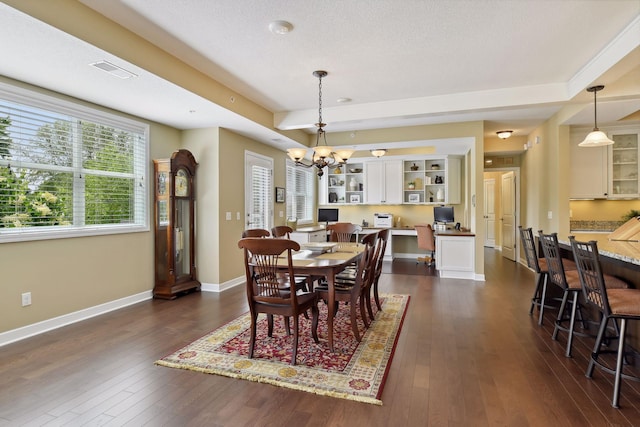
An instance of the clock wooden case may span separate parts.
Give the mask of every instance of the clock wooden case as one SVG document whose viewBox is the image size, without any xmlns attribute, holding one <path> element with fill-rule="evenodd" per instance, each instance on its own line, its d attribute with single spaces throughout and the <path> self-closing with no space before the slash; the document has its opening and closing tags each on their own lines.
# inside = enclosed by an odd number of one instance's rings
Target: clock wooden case
<svg viewBox="0 0 640 427">
<path fill-rule="evenodd" d="M 154 298 L 173 299 L 183 293 L 195 290 L 200 290 L 201 285 L 197 278 L 195 260 L 195 180 L 197 163 L 192 153 L 187 150 L 178 150 L 172 154 L 171 159 L 160 159 L 154 160 L 155 186 L 155 285 L 153 291 Z"/>
</svg>

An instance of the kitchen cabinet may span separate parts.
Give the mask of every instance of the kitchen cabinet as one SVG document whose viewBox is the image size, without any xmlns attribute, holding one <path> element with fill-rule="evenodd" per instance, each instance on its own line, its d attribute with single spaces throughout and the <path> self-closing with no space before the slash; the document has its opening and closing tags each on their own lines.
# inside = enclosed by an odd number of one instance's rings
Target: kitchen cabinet
<svg viewBox="0 0 640 427">
<path fill-rule="evenodd" d="M 370 161 L 365 163 L 365 202 L 368 204 L 402 204 L 402 160 L 385 160 L 383 161 Z"/>
<path fill-rule="evenodd" d="M 593 147 L 585 148 L 578 145 L 584 138 L 589 130 L 576 132 L 571 134 L 570 141 L 570 166 L 569 197 L 572 199 L 603 199 L 607 197 L 608 193 L 608 149 L 606 146 L 602 147 Z"/>
<path fill-rule="evenodd" d="M 640 197 L 639 182 L 639 140 L 640 132 L 613 132 L 609 136 L 615 143 L 609 146 L 609 187 L 608 192 L 609 198 L 636 198 Z"/>
</svg>

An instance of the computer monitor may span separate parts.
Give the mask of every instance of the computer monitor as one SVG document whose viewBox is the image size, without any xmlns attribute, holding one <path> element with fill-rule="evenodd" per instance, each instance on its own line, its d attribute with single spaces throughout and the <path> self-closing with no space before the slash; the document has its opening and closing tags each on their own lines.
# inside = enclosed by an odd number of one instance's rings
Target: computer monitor
<svg viewBox="0 0 640 427">
<path fill-rule="evenodd" d="M 455 222 L 454 215 L 454 208 L 451 206 L 448 207 L 444 206 L 434 206 L 434 223 L 451 223 Z"/>
<path fill-rule="evenodd" d="M 324 223 L 333 222 L 337 222 L 339 217 L 339 210 L 336 208 L 322 208 L 318 209 L 318 222 L 326 222 Z"/>
</svg>

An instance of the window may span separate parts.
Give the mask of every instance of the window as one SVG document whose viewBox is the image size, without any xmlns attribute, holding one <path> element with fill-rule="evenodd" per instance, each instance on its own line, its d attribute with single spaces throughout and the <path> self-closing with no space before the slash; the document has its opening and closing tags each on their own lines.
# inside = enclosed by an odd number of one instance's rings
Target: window
<svg viewBox="0 0 640 427">
<path fill-rule="evenodd" d="M 313 222 L 315 193 L 314 188 L 314 182 L 315 176 L 313 168 L 308 168 L 297 167 L 292 161 L 287 161 L 286 170 L 286 212 L 287 218 L 297 218 L 298 223 L 309 223 Z"/>
<path fill-rule="evenodd" d="M 0 242 L 30 240 L 148 230 L 147 199 L 147 125 L 71 103 L 2 84 L 0 88 Z"/>
</svg>

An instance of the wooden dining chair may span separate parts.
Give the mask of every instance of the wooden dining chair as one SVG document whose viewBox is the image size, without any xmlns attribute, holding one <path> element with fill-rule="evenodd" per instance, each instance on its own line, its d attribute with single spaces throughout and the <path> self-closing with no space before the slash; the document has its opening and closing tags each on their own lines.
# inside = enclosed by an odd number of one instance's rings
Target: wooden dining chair
<svg viewBox="0 0 640 427">
<path fill-rule="evenodd" d="M 296 277 L 296 285 L 299 290 L 303 285 L 305 291 L 312 291 L 314 282 L 324 279 L 324 276 L 310 275 L 302 275 L 298 274 Z M 292 227 L 284 225 L 280 226 L 276 226 L 271 229 L 271 235 L 275 238 L 283 238 L 290 239 L 292 231 L 294 231 Z"/>
<path fill-rule="evenodd" d="M 574 236 L 569 236 L 570 241 L 584 297 L 588 304 L 593 305 L 601 314 L 601 321 L 586 374 L 588 378 L 592 377 L 595 366 L 614 374 L 614 384 L 612 402 L 613 408 L 619 408 L 620 392 L 622 378 L 640 380 L 637 376 L 628 376 L 623 373 L 627 320 L 640 320 L 640 289 L 615 288 L 602 272 L 597 245 L 596 241 L 584 242 L 576 241 Z M 616 354 L 616 366 L 615 371 L 603 364 L 600 356 L 605 353 L 611 353 Z M 617 351 L 607 349 L 602 343 L 606 340 L 618 339 L 618 346 Z M 605 332 L 611 320 L 617 333 L 617 337 L 605 336 Z M 618 330 L 617 320 L 621 322 Z"/>
<path fill-rule="evenodd" d="M 356 242 L 358 240 L 358 236 L 362 229 L 360 225 L 349 223 L 344 222 L 341 222 L 328 225 L 327 228 L 330 232 L 329 240 L 332 242 L 350 242 L 355 238 Z"/>
<path fill-rule="evenodd" d="M 365 249 L 356 264 L 355 269 L 345 269 L 345 272 L 336 275 L 335 284 L 335 299 L 336 303 L 341 301 L 346 302 L 350 310 L 350 320 L 353 332 L 358 342 L 361 340 L 357 322 L 357 313 L 358 307 L 360 307 L 361 315 L 366 328 L 369 324 L 363 311 L 363 306 L 358 304 L 368 275 L 370 272 L 370 260 L 373 255 L 375 247 L 369 244 L 365 244 Z M 315 290 L 318 294 L 319 298 L 328 303 L 328 284 L 321 284 Z M 336 304 L 336 313 L 338 309 L 338 305 Z"/>
<path fill-rule="evenodd" d="M 312 313 L 312 335 L 315 342 L 319 343 L 317 331 L 319 313 L 317 305 L 318 295 L 314 292 L 289 291 L 295 288 L 292 258 L 292 251 L 300 249 L 298 242 L 286 239 L 268 239 L 242 238 L 237 245 L 244 250 L 244 258 L 246 277 L 246 290 L 251 316 L 251 331 L 248 357 L 253 359 L 257 327 L 257 318 L 259 313 L 266 313 L 268 322 L 268 336 L 272 338 L 273 330 L 273 315 L 281 315 L 285 317 L 285 322 L 288 323 L 289 318 L 293 318 L 293 346 L 291 364 L 296 365 L 299 331 L 299 315 L 310 309 Z M 282 275 L 282 259 L 286 260 L 285 264 L 287 275 Z M 285 287 L 283 281 L 288 281 Z"/>
<path fill-rule="evenodd" d="M 255 229 L 248 229 L 243 231 L 242 234 L 242 238 L 255 237 L 270 237 L 270 233 L 268 230 L 264 229 L 257 228 Z"/>
<path fill-rule="evenodd" d="M 284 225 L 280 225 L 282 226 L 276 226 L 272 227 L 271 231 L 271 235 L 275 238 L 283 238 L 290 239 L 290 233 L 294 231 L 293 230 L 292 227 Z"/>
<path fill-rule="evenodd" d="M 389 229 L 386 228 L 379 231 L 377 235 L 377 239 L 376 244 L 379 245 L 379 251 L 372 285 L 374 300 L 378 310 L 382 310 L 379 297 L 378 286 L 379 280 L 381 276 L 382 272 L 383 262 L 388 240 L 389 233 Z"/>
</svg>

